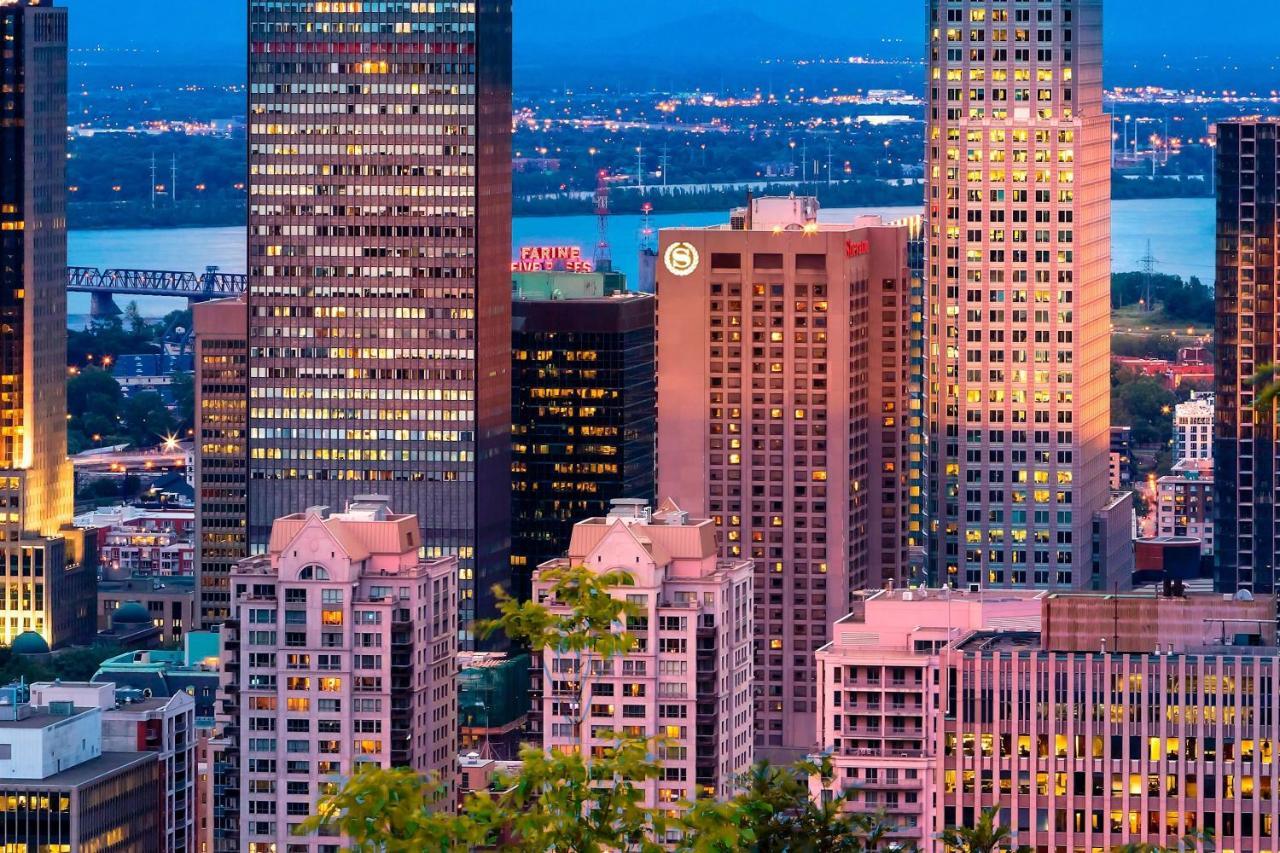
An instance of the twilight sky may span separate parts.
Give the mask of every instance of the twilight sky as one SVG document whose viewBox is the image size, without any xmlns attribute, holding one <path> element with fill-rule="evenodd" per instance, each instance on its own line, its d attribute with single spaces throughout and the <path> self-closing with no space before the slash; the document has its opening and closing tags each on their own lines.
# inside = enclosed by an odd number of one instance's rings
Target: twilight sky
<svg viewBox="0 0 1280 853">
<path fill-rule="evenodd" d="M 515 0 L 518 59 L 535 62 L 554 61 L 555 54 L 574 51 L 592 36 L 603 36 L 613 50 L 662 52 L 660 32 L 686 18 L 720 11 L 757 16 L 793 31 L 865 46 L 879 39 L 916 39 L 921 38 L 925 0 L 807 0 L 800 4 L 774 0 Z M 240 62 L 246 0 L 60 0 L 73 11 L 73 43 L 80 48 L 96 45 L 128 46 L 193 58 L 202 56 L 219 65 L 223 55 Z M 1108 45 L 1114 59 L 1118 52 L 1139 51 L 1149 55 L 1158 44 L 1169 53 L 1220 51 L 1246 58 L 1251 48 L 1264 47 L 1276 53 L 1275 33 L 1280 30 L 1280 4 L 1274 0 L 1109 0 L 1106 7 Z M 651 36 L 642 44 L 624 37 L 629 33 Z M 715 32 L 703 31 L 696 37 L 715 41 Z"/>
</svg>

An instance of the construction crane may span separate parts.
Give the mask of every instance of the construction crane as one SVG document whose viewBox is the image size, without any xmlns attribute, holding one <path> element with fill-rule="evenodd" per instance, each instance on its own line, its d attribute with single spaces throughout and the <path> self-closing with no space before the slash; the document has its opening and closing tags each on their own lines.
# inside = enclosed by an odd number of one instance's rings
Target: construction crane
<svg viewBox="0 0 1280 853">
<path fill-rule="evenodd" d="M 610 210 L 610 194 L 607 170 L 601 169 L 598 174 L 598 180 L 595 198 L 598 233 L 598 239 L 594 256 L 594 266 L 597 271 L 606 272 L 612 270 L 611 252 L 608 233 Z"/>
</svg>

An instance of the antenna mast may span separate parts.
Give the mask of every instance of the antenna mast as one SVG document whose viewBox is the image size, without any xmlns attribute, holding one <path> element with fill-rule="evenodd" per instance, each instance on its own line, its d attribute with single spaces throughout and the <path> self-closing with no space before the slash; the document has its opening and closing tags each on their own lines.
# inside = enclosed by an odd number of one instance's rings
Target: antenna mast
<svg viewBox="0 0 1280 853">
<path fill-rule="evenodd" d="M 597 271 L 606 272 L 611 270 L 611 252 L 608 235 L 610 208 L 610 191 L 608 181 L 608 172 L 602 168 L 598 173 L 598 183 L 595 197 L 598 237 L 594 258 L 594 266 Z"/>
</svg>

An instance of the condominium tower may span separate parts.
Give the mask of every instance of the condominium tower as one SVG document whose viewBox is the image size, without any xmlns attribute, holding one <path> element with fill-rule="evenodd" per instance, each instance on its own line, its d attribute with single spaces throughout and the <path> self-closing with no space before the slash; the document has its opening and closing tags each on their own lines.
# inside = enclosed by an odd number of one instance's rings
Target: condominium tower
<svg viewBox="0 0 1280 853">
<path fill-rule="evenodd" d="M 452 799 L 457 757 L 456 651 L 457 647 L 457 566 L 455 558 L 420 559 L 420 521 L 394 512 L 385 496 L 357 496 L 342 514 L 318 507 L 276 520 L 267 554 L 244 559 L 232 573 L 233 619 L 225 628 L 223 731 L 233 739 L 238 764 L 219 780 L 223 793 L 238 814 L 237 826 L 222 826 L 225 841 L 239 833 L 232 849 L 253 852 L 337 853 L 342 839 L 323 835 L 299 838 L 296 830 L 322 795 L 366 766 L 411 768 L 422 775 L 436 774 Z"/>
<path fill-rule="evenodd" d="M 660 778 L 640 782 L 644 805 L 674 810 L 702 798 L 728 799 L 736 794 L 754 762 L 752 645 L 753 637 L 753 567 L 749 560 L 722 559 L 717 552 L 715 525 L 710 520 L 693 518 L 670 500 L 651 511 L 643 500 L 615 500 L 609 515 L 576 523 L 566 555 L 541 565 L 533 578 L 534 596 L 563 618 L 569 610 L 552 600 L 553 580 L 545 573 L 583 565 L 598 573 L 621 571 L 630 574 L 633 584 L 619 587 L 614 594 L 635 604 L 641 612 L 627 619 L 637 645 L 619 659 L 587 664 L 576 654 L 561 654 L 553 649 L 537 650 L 539 663 L 534 670 L 534 718 L 546 751 L 598 752 L 614 742 L 618 731 L 637 737 L 663 737 L 655 758 L 664 770 Z"/>
<path fill-rule="evenodd" d="M 1255 408 L 1259 388 L 1251 380 L 1261 369 L 1280 360 L 1280 346 L 1275 329 L 1280 305 L 1275 294 L 1277 218 L 1276 193 L 1280 178 L 1280 121 L 1255 119 L 1219 123 L 1217 130 L 1217 285 L 1214 460 L 1215 508 L 1215 583 L 1222 592 L 1248 589 L 1257 594 L 1276 594 L 1277 548 L 1280 544 L 1275 501 L 1280 490 L 1280 432 L 1275 404 Z"/>
<path fill-rule="evenodd" d="M 425 557 L 456 556 L 460 559 L 464 625 L 478 611 L 486 614 L 491 586 L 506 579 L 509 569 L 511 26 L 510 2 L 321 3 L 251 0 L 249 7 L 249 543 L 251 554 L 264 550 L 273 520 L 308 505 L 339 505 L 369 490 L 389 495 L 397 509 L 421 519 Z"/>
<path fill-rule="evenodd" d="M 1105 584 L 1090 566 L 1092 517 L 1108 506 L 1110 195 L 1109 162 L 1110 124 L 1102 103 L 1102 0 L 930 0 L 926 215 L 928 226 L 930 464 L 933 567 L 938 582 L 1003 587 L 1088 588 Z"/>
<path fill-rule="evenodd" d="M 84 558 L 83 537 L 65 529 L 72 521 L 74 475 L 66 451 L 66 208 L 67 12 L 46 0 L 9 0 L 0 4 L 0 28 L 5 42 L 0 64 L 0 214 L 0 440 L 0 644 L 7 645 L 23 631 L 34 630 L 55 646 L 71 641 L 89 642 L 93 635 L 94 571 Z"/>
<path fill-rule="evenodd" d="M 663 230 L 658 286 L 658 489 L 696 516 L 713 520 L 724 558 L 752 560 L 756 570 L 757 749 L 778 760 L 813 746 L 817 697 L 813 652 L 827 641 L 831 624 L 848 610 L 850 592 L 905 578 L 909 571 L 909 409 L 911 404 L 909 230 L 870 218 L 851 223 L 819 222 L 816 198 L 757 198 L 722 227 Z"/>
</svg>

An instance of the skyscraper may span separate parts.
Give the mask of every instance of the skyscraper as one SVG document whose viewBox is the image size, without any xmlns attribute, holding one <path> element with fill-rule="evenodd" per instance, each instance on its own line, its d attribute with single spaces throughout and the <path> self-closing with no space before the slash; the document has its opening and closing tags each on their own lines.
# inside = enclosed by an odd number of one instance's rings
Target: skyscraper
<svg viewBox="0 0 1280 853">
<path fill-rule="evenodd" d="M 849 610 L 850 592 L 904 579 L 908 573 L 910 353 L 908 227 L 884 225 L 874 216 L 854 223 L 819 223 L 816 198 L 757 198 L 722 227 L 662 230 L 658 285 L 658 490 L 697 517 L 713 519 L 725 559 L 750 559 L 755 564 L 757 749 L 765 758 L 789 759 L 813 747 L 818 694 L 813 653 L 826 642 L 831 624 Z"/>
<path fill-rule="evenodd" d="M 243 297 L 197 304 L 192 308 L 195 345 L 195 519 L 197 615 L 201 625 L 216 625 L 230 616 L 231 599 L 229 584 L 230 573 L 238 561 L 247 556 L 246 486 L 247 313 Z"/>
<path fill-rule="evenodd" d="M 72 640 L 87 641 L 93 635 L 94 587 L 93 565 L 85 565 L 84 538 L 64 529 L 72 521 L 74 476 L 66 451 L 66 204 L 67 12 L 46 0 L 10 0 L 0 5 L 4 47 L 0 59 L 0 215 L 0 508 L 0 643 L 7 644 L 24 630 L 35 630 L 56 646 Z"/>
<path fill-rule="evenodd" d="M 461 566 L 464 624 L 489 609 L 489 588 L 509 575 L 511 2 L 282 3 L 250 0 L 249 215 L 249 536 L 251 553 L 265 548 L 272 520 L 307 505 L 341 505 L 360 492 L 389 494 L 398 510 L 420 518 L 426 557 L 458 556 Z"/>
<path fill-rule="evenodd" d="M 1275 406 L 1254 407 L 1259 388 L 1250 380 L 1262 367 L 1280 362 L 1280 345 L 1276 333 L 1278 304 L 1275 291 L 1278 259 L 1275 252 L 1280 121 L 1254 119 L 1218 124 L 1217 163 L 1217 243 L 1214 486 L 1215 580 L 1224 593 L 1246 588 L 1257 594 L 1275 594 L 1278 537 L 1275 503 L 1280 486 L 1280 435 Z"/>
<path fill-rule="evenodd" d="M 606 515 L 614 498 L 652 499 L 655 489 L 656 390 L 655 385 L 655 301 L 652 295 L 625 291 L 620 274 L 617 289 L 610 288 L 603 273 L 536 272 L 515 274 L 513 297 L 513 399 L 512 572 L 517 592 L 526 593 L 533 570 L 543 562 L 564 555 L 576 520 Z"/>
<path fill-rule="evenodd" d="M 1093 516 L 1108 506 L 1109 403 L 1110 125 L 1102 103 L 1102 0 L 1042 0 L 1036 3 L 930 0 L 928 129 L 926 154 L 930 360 L 930 448 L 933 569 L 939 582 L 1002 587 L 1091 588 L 1105 585 L 1090 566 Z"/>
</svg>

